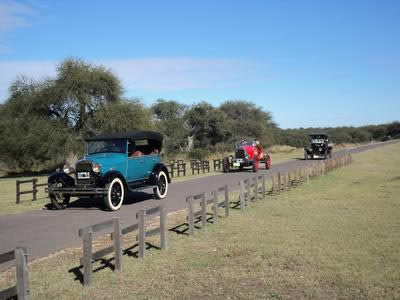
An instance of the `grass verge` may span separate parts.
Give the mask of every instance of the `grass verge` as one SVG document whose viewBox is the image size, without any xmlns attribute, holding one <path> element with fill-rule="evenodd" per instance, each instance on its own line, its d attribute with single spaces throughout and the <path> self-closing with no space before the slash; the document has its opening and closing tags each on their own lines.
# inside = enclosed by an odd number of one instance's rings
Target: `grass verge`
<svg viewBox="0 0 400 300">
<path fill-rule="evenodd" d="M 294 298 L 315 298 L 320 299 L 343 298 L 400 298 L 400 259 L 398 252 L 400 245 L 400 204 L 398 196 L 400 189 L 400 143 L 353 155 L 353 164 L 316 179 L 298 188 L 253 204 L 245 212 L 233 211 L 228 219 L 220 218 L 218 225 L 210 225 L 192 237 L 169 232 L 169 251 L 149 250 L 145 259 L 136 259 L 133 251 L 123 257 L 123 272 L 115 273 L 108 267 L 109 263 L 96 262 L 92 288 L 83 288 L 75 274 L 81 254 L 81 249 L 70 249 L 30 264 L 30 286 L 32 299 L 89 299 L 208 298 L 269 298 L 273 299 Z M 11 270 L 0 275 L 0 289 L 10 285 L 15 281 Z M 133 244 L 133 239 L 128 237 L 125 248 Z M 157 240 L 151 242 L 157 245 Z"/>
</svg>

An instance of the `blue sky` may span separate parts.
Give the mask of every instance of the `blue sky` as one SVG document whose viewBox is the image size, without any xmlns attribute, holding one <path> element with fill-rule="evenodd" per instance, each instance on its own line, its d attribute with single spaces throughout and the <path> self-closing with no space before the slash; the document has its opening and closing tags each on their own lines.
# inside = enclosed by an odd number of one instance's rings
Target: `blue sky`
<svg viewBox="0 0 400 300">
<path fill-rule="evenodd" d="M 96 64 L 102 64 L 114 71 L 123 81 L 126 97 L 140 97 L 148 106 L 158 98 L 174 99 L 188 105 L 204 100 L 216 106 L 229 99 L 245 99 L 256 103 L 272 113 L 274 120 L 283 128 L 339 126 L 355 126 L 384 123 L 400 119 L 400 0 L 367 1 L 306 1 L 204 1 L 42 1 L 38 0 L 20 1 L 0 0 L 0 102 L 8 97 L 7 87 L 21 73 L 37 79 L 55 75 L 55 65 L 67 57 L 79 57 Z"/>
</svg>

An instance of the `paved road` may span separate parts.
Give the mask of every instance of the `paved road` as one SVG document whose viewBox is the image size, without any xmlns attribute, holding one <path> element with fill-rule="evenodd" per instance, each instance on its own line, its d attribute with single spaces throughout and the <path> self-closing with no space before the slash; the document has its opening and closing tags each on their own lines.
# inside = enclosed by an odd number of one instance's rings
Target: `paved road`
<svg viewBox="0 0 400 300">
<path fill-rule="evenodd" d="M 80 246 L 81 242 L 78 236 L 78 229 L 87 226 L 109 219 L 115 216 L 120 218 L 123 226 L 129 225 L 135 222 L 136 212 L 143 208 L 151 207 L 158 204 L 159 200 L 152 199 L 152 195 L 150 189 L 143 192 L 129 194 L 126 202 L 118 212 L 105 211 L 103 203 L 99 201 L 79 200 L 72 202 L 69 208 L 61 211 L 53 210 L 43 210 L 15 215 L 0 216 L 0 254 L 20 246 L 27 247 L 31 259 L 46 256 L 56 251 L 70 247 Z M 184 208 L 186 196 L 193 194 L 214 190 L 226 184 L 232 189 L 238 189 L 238 184 L 240 180 L 253 177 L 254 173 L 250 172 L 236 172 L 205 177 L 189 181 L 174 183 L 169 186 L 168 197 L 165 201 L 170 212 Z M 261 169 L 257 174 L 264 174 L 268 177 L 275 172 L 286 172 L 303 166 L 312 164 L 312 162 L 300 159 L 273 165 L 270 170 Z M 392 142 L 370 144 L 354 149 L 335 152 L 336 157 L 345 153 L 357 153 L 378 147 Z M 0 270 L 7 267 L 3 266 Z"/>
</svg>

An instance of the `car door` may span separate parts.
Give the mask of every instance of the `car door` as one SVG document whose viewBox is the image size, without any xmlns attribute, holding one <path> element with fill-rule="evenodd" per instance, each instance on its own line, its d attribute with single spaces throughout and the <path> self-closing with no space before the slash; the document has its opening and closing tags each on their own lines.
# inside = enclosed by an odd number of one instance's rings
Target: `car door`
<svg viewBox="0 0 400 300">
<path fill-rule="evenodd" d="M 129 141 L 128 144 L 128 149 L 127 170 L 127 181 L 129 182 L 143 179 L 145 176 L 145 159 L 143 155 L 136 151 L 136 146 L 134 141 Z"/>
<path fill-rule="evenodd" d="M 160 158 L 159 154 L 148 154 L 150 155 L 145 155 L 144 157 L 145 163 L 144 161 L 145 167 L 145 177 L 147 178 L 150 176 L 155 164 L 160 162 Z"/>
</svg>

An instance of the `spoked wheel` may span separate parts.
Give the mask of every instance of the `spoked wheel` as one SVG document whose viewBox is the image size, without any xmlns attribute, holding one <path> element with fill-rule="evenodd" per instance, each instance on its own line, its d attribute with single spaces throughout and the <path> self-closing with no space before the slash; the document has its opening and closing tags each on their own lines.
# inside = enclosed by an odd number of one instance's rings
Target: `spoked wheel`
<svg viewBox="0 0 400 300">
<path fill-rule="evenodd" d="M 257 172 L 258 170 L 258 166 L 259 162 L 255 156 L 253 158 L 252 169 L 253 167 L 253 172 Z"/>
<path fill-rule="evenodd" d="M 266 169 L 270 169 L 271 167 L 271 158 L 268 154 L 265 161 L 265 163 Z"/>
<path fill-rule="evenodd" d="M 66 195 L 60 192 L 56 192 L 49 195 L 52 204 L 54 208 L 58 210 L 63 209 L 65 209 L 68 205 L 70 201 L 70 195 Z M 62 182 L 56 182 L 53 186 L 53 188 L 61 188 L 65 186 L 66 185 Z"/>
<path fill-rule="evenodd" d="M 105 203 L 108 208 L 112 211 L 116 211 L 116 210 L 120 209 L 121 206 L 123 202 L 124 196 L 124 186 L 122 180 L 119 178 L 114 178 L 108 186 L 107 196 L 105 198 Z"/>
<path fill-rule="evenodd" d="M 158 175 L 158 178 L 157 187 L 154 188 L 153 191 L 157 199 L 162 199 L 166 197 L 168 190 L 168 180 L 166 175 L 164 171 L 160 171 Z"/>
</svg>

